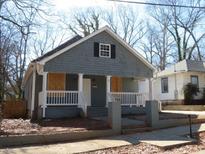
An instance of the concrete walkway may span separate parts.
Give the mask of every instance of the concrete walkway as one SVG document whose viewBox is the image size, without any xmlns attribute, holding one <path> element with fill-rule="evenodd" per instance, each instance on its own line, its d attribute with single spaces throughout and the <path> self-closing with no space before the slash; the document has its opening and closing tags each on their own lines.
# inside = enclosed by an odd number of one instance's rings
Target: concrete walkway
<svg viewBox="0 0 205 154">
<path fill-rule="evenodd" d="M 38 146 L 22 147 L 16 148 L 0 149 L 0 154 L 31 154 L 35 153 L 46 154 L 56 154 L 56 153 L 60 154 L 75 153 L 91 151 L 97 150 L 114 147 L 124 146 L 134 144 L 136 144 L 140 142 L 143 142 L 155 145 L 162 147 L 173 146 L 177 144 L 182 144 L 193 141 L 189 139 L 182 136 L 189 133 L 189 127 L 187 126 L 182 126 L 180 127 L 176 127 L 167 129 L 163 129 L 150 132 L 135 134 L 127 135 L 123 135 L 98 139 L 68 143 L 55 144 Z M 205 123 L 203 124 L 199 124 L 193 125 L 193 132 L 204 131 L 205 131 Z"/>
<path fill-rule="evenodd" d="M 205 154 L 205 150 L 202 150 L 197 152 L 191 153 L 194 154 Z"/>
</svg>

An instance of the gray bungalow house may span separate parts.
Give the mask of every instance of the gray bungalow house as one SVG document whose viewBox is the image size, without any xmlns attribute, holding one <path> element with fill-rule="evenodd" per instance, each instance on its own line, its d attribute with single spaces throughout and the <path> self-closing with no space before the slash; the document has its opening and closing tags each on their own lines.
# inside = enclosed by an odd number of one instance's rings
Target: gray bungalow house
<svg viewBox="0 0 205 154">
<path fill-rule="evenodd" d="M 85 37 L 76 36 L 53 50 L 34 60 L 30 63 L 24 77 L 23 83 L 24 97 L 27 102 L 27 106 L 29 114 L 32 118 L 52 118 L 73 117 L 82 114 L 85 116 L 105 116 L 107 113 L 107 106 L 109 101 L 115 101 L 125 107 L 130 108 L 138 106 L 144 106 L 147 99 L 151 98 L 151 83 L 149 87 L 149 93 L 140 93 L 138 86 L 138 81 L 152 78 L 154 67 L 144 59 L 140 54 L 131 47 L 109 28 L 106 26 Z"/>
</svg>

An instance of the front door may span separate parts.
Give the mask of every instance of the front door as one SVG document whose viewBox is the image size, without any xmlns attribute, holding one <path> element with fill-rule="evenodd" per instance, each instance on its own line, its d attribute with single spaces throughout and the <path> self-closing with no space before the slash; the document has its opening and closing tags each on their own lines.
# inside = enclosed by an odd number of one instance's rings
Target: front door
<svg viewBox="0 0 205 154">
<path fill-rule="evenodd" d="M 86 106 L 91 106 L 91 80 L 89 79 L 83 79 L 83 89 L 84 97 L 86 102 L 84 102 L 88 105 Z"/>
</svg>

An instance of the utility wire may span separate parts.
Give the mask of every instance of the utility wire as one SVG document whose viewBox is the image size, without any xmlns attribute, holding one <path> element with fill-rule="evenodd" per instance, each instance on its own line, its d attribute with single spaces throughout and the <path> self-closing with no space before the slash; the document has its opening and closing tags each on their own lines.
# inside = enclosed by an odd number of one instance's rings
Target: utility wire
<svg viewBox="0 0 205 154">
<path fill-rule="evenodd" d="M 167 7 L 167 6 L 171 7 L 175 7 L 188 8 L 204 9 L 205 9 L 205 7 L 198 6 L 194 6 L 182 5 L 168 4 L 159 3 L 145 2 L 130 1 L 128 0 L 106 0 L 109 1 L 117 2 L 124 3 L 130 3 L 134 4 L 147 5 L 158 6 Z"/>
</svg>

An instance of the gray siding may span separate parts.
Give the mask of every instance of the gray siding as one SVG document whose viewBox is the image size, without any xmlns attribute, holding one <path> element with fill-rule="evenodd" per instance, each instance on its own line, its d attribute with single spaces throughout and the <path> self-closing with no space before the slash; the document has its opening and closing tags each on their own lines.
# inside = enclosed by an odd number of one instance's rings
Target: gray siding
<svg viewBox="0 0 205 154">
<path fill-rule="evenodd" d="M 138 92 L 138 82 L 137 82 L 132 78 L 123 78 L 122 81 L 123 82 L 122 85 L 122 91 L 125 92 Z"/>
<path fill-rule="evenodd" d="M 24 87 L 24 98 L 27 103 L 27 110 L 30 115 L 31 106 L 32 92 L 32 87 L 33 79 L 33 75 L 31 74 L 28 79 Z"/>
<path fill-rule="evenodd" d="M 82 73 L 92 75 L 110 75 L 117 76 L 134 77 L 138 76 L 139 77 L 151 77 L 152 75 L 152 70 L 145 65 L 142 61 L 138 59 L 123 46 L 106 32 L 103 32 L 89 39 L 75 47 L 64 53 L 52 59 L 45 64 L 44 69 L 47 72 L 57 72 L 78 73 Z M 94 42 L 98 42 L 111 44 L 115 44 L 116 48 L 116 58 L 114 59 L 106 58 L 94 57 Z"/>
<path fill-rule="evenodd" d="M 54 106 L 52 107 L 47 107 L 45 113 L 46 118 L 54 118 L 52 119 L 59 118 L 69 118 L 76 117 L 80 116 L 80 108 L 79 108 L 76 106 L 60 106 L 54 107 Z"/>
<path fill-rule="evenodd" d="M 66 90 L 70 90 L 73 91 L 78 90 L 78 75 L 76 74 L 66 74 Z"/>
<path fill-rule="evenodd" d="M 41 108 L 39 108 L 39 99 L 38 101 L 39 96 L 39 92 L 43 91 L 42 90 L 42 82 L 43 78 L 42 75 L 38 75 L 37 71 L 36 74 L 36 79 L 35 92 L 34 107 L 33 117 L 31 118 L 35 119 L 39 118 L 39 115 L 43 116 L 41 114 Z"/>
</svg>

